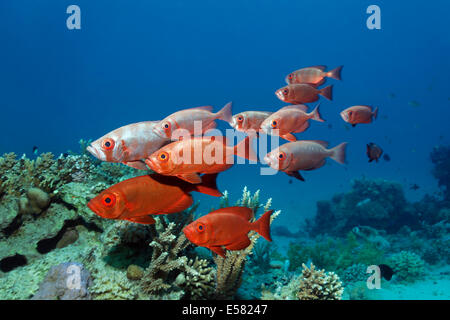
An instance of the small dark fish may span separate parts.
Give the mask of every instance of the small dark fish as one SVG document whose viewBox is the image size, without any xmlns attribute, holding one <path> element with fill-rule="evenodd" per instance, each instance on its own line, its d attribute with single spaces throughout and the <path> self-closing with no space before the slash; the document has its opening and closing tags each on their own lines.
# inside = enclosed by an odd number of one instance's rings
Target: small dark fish
<svg viewBox="0 0 450 320">
<path fill-rule="evenodd" d="M 420 105 L 420 103 L 414 100 L 407 103 L 409 104 L 409 105 L 413 107 L 419 107 Z"/>
<path fill-rule="evenodd" d="M 374 159 L 377 163 L 383 152 L 382 148 L 377 145 L 374 143 L 369 143 L 368 145 L 367 143 L 367 148 L 366 153 L 369 159 L 369 162 L 372 162 Z"/>
<path fill-rule="evenodd" d="M 391 97 L 392 99 L 396 97 L 396 94 L 394 93 L 390 93 L 389 95 L 390 99 Z"/>
<path fill-rule="evenodd" d="M 33 146 L 33 147 L 32 151 L 34 155 L 38 155 L 38 147 L 37 146 Z"/>
<path fill-rule="evenodd" d="M 389 266 L 385 264 L 381 264 L 377 266 L 381 269 L 380 270 L 381 276 L 388 281 L 391 280 L 392 277 L 395 272 Z"/>
<path fill-rule="evenodd" d="M 333 125 L 332 127 L 332 124 L 328 124 L 328 129 L 332 129 Z"/>
<path fill-rule="evenodd" d="M 385 153 L 383 156 L 383 159 L 386 161 L 390 161 L 391 159 L 389 155 Z"/>
<path fill-rule="evenodd" d="M 288 183 L 291 184 L 293 183 L 292 179 L 289 179 Z"/>
<path fill-rule="evenodd" d="M 410 189 L 415 191 L 419 189 L 421 187 L 416 184 L 414 184 L 410 186 Z"/>
<path fill-rule="evenodd" d="M 69 156 L 69 153 L 66 152 L 62 154 L 64 156 L 62 157 L 66 157 L 65 158 Z"/>
</svg>

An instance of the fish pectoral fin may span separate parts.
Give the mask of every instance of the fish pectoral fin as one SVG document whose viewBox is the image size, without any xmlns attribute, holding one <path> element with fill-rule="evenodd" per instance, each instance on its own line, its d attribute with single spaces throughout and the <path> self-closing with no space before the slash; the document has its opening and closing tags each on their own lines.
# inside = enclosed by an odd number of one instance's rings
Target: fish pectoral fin
<svg viewBox="0 0 450 320">
<path fill-rule="evenodd" d="M 247 235 L 246 236 L 231 244 L 226 246 L 226 249 L 231 250 L 242 250 L 246 248 L 250 245 L 251 241 L 249 239 Z"/>
<path fill-rule="evenodd" d="M 306 122 L 294 131 L 295 133 L 299 133 L 304 131 L 309 128 L 309 123 L 308 121 L 304 121 Z"/>
<path fill-rule="evenodd" d="M 290 176 L 294 177 L 299 180 L 304 181 L 305 181 L 305 180 L 302 175 L 301 175 L 299 171 L 292 171 L 290 172 L 286 172 L 286 174 L 288 174 Z"/>
<path fill-rule="evenodd" d="M 198 184 L 202 182 L 202 178 L 196 173 L 191 173 L 187 174 L 177 175 L 177 177 L 192 184 Z"/>
<path fill-rule="evenodd" d="M 178 201 L 174 202 L 170 207 L 165 208 L 161 214 L 167 214 L 180 212 L 187 209 L 188 208 L 193 204 L 193 199 L 191 195 L 189 194 L 185 194 L 185 195 L 181 197 Z"/>
<path fill-rule="evenodd" d="M 124 220 L 126 220 L 137 223 L 142 224 L 155 224 L 155 219 L 150 215 L 146 216 L 136 217 L 131 218 L 127 218 Z"/>
<path fill-rule="evenodd" d="M 140 170 L 148 170 L 148 169 L 145 163 L 139 160 L 135 161 L 123 162 L 123 164 L 132 168 L 134 168 Z"/>
<path fill-rule="evenodd" d="M 208 246 L 210 247 L 206 247 L 218 255 L 224 258 L 226 257 L 225 254 L 225 250 L 220 246 Z"/>
<path fill-rule="evenodd" d="M 284 139 L 292 142 L 297 141 L 296 137 L 292 134 L 290 133 L 289 133 L 279 136 Z"/>
</svg>

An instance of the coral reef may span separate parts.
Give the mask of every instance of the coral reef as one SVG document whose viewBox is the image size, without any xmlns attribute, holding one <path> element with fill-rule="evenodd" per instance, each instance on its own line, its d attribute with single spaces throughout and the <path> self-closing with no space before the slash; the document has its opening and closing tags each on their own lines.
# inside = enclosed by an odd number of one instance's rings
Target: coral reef
<svg viewBox="0 0 450 320">
<path fill-rule="evenodd" d="M 389 264 L 395 273 L 396 277 L 403 282 L 413 282 L 421 278 L 424 274 L 425 268 L 424 270 L 425 265 L 421 257 L 414 253 L 409 251 L 402 251 L 392 256 L 389 261 Z"/>
<path fill-rule="evenodd" d="M 338 275 L 333 272 L 326 272 L 323 270 L 316 270 L 314 264 L 311 264 L 309 269 L 305 264 L 302 264 L 303 269 L 298 292 L 296 297 L 300 300 L 341 300 L 344 289 L 339 279 Z"/>
<path fill-rule="evenodd" d="M 434 165 L 432 172 L 433 176 L 438 180 L 439 186 L 443 187 L 443 193 L 445 201 L 450 201 L 450 146 L 435 146 L 430 154 L 431 161 Z"/>
<path fill-rule="evenodd" d="M 48 272 L 44 280 L 41 284 L 37 293 L 33 296 L 32 300 L 90 300 L 91 298 L 88 290 L 91 280 L 90 274 L 81 263 L 62 263 L 52 267 Z"/>
</svg>

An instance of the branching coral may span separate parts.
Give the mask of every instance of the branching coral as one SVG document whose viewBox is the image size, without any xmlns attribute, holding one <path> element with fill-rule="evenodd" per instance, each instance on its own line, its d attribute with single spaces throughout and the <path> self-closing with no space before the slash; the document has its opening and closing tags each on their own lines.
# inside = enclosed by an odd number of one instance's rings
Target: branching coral
<svg viewBox="0 0 450 320">
<path fill-rule="evenodd" d="M 249 235 L 251 243 L 246 249 L 238 251 L 227 251 L 225 258 L 218 256 L 214 256 L 214 260 L 217 266 L 217 276 L 215 294 L 215 299 L 232 299 L 235 295 L 242 282 L 242 276 L 247 259 L 247 256 L 251 254 L 254 247 L 260 235 L 255 232 L 251 231 Z M 264 206 L 261 205 L 259 199 L 259 190 L 255 192 L 253 196 L 251 194 L 245 186 L 244 188 L 242 196 L 235 204 L 239 206 L 247 206 L 256 212 L 261 207 L 264 207 L 264 211 L 270 210 L 269 209 L 273 200 L 269 199 Z M 228 197 L 228 193 L 224 191 L 224 195 L 221 200 L 221 207 L 228 206 L 229 202 Z M 275 211 L 271 217 L 271 223 L 279 215 L 281 211 Z"/>
<path fill-rule="evenodd" d="M 316 270 L 312 263 L 309 269 L 304 263 L 303 266 L 302 276 L 300 280 L 299 290 L 296 297 L 300 300 L 341 300 L 344 289 L 338 275 L 333 272 L 326 272 L 323 270 Z"/>
</svg>

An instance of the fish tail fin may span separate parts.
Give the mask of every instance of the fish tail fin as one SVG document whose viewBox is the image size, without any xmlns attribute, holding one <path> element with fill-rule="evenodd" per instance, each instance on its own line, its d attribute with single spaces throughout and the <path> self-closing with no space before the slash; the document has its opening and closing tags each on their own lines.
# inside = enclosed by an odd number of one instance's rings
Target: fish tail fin
<svg viewBox="0 0 450 320">
<path fill-rule="evenodd" d="M 265 212 L 258 220 L 252 223 L 252 230 L 256 231 L 259 234 L 267 240 L 272 241 L 270 234 L 270 217 L 273 212 L 273 210 L 268 210 L 270 211 Z"/>
<path fill-rule="evenodd" d="M 319 94 L 323 96 L 327 99 L 330 100 L 332 100 L 332 91 L 333 85 L 330 85 L 326 87 L 319 90 Z"/>
<path fill-rule="evenodd" d="M 194 189 L 193 190 L 201 193 L 217 197 L 220 197 L 224 195 L 218 190 L 218 189 L 216 181 L 218 174 L 219 173 L 216 173 L 212 174 L 205 174 L 201 177 L 203 181 L 199 184 L 192 185 Z"/>
<path fill-rule="evenodd" d="M 219 111 L 216 113 L 217 119 L 218 119 L 231 123 L 232 119 L 232 102 L 229 102 Z"/>
<path fill-rule="evenodd" d="M 327 71 L 327 76 L 334 79 L 338 80 L 342 80 L 341 75 L 341 73 L 343 66 L 340 66 L 336 68 L 328 72 Z"/>
<path fill-rule="evenodd" d="M 330 157 L 337 162 L 341 164 L 345 164 L 346 162 L 346 147 L 348 143 L 346 142 L 344 142 L 331 149 L 332 154 Z"/>
<path fill-rule="evenodd" d="M 378 114 L 378 108 L 377 106 L 373 112 L 373 118 L 376 119 Z"/>
<path fill-rule="evenodd" d="M 237 156 L 253 161 L 257 162 L 258 158 L 257 155 L 253 149 L 252 144 L 253 140 L 255 136 L 254 135 L 252 136 L 248 136 L 234 147 L 234 154 Z"/>
<path fill-rule="evenodd" d="M 322 119 L 321 115 L 319 111 L 320 103 L 318 103 L 314 110 L 311 112 L 312 116 L 311 120 L 312 119 L 320 122 L 324 122 L 326 120 Z"/>
</svg>

